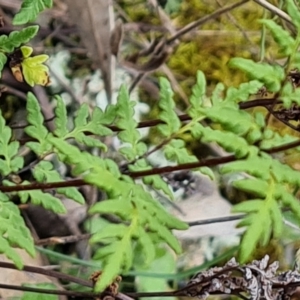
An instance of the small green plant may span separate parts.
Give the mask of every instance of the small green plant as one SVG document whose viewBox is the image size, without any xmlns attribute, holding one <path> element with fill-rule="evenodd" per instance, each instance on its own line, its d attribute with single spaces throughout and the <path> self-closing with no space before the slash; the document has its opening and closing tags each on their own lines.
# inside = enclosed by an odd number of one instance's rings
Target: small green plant
<svg viewBox="0 0 300 300">
<path fill-rule="evenodd" d="M 36 97 L 30 92 L 27 96 L 27 117 L 28 125 L 25 129 L 26 134 L 34 139 L 24 144 L 41 159 L 32 169 L 32 175 L 40 185 L 53 183 L 52 188 L 63 181 L 51 162 L 42 159 L 50 154 L 55 155 L 59 161 L 69 166 L 74 176 L 82 178 L 83 183 L 93 185 L 106 193 L 107 199 L 92 206 L 89 214 L 112 214 L 119 218 L 120 224 L 110 224 L 93 235 L 90 242 L 96 245 L 102 243 L 93 257 L 103 263 L 103 272 L 95 286 L 95 291 L 102 291 L 121 273 L 132 269 L 134 256 L 142 251 L 146 265 L 150 264 L 162 243 L 172 248 L 176 253 L 181 253 L 180 244 L 172 233 L 172 229 L 183 230 L 188 228 L 187 224 L 173 217 L 152 195 L 147 187 L 157 190 L 172 198 L 172 192 L 162 177 L 159 169 L 153 169 L 147 157 L 160 148 L 167 159 L 178 163 L 178 169 L 189 166 L 213 178 L 212 169 L 198 162 L 197 158 L 189 153 L 182 136 L 188 134 L 203 143 L 216 143 L 235 157 L 219 168 L 222 174 L 241 172 L 248 174 L 247 179 L 235 181 L 234 186 L 255 196 L 251 199 L 235 206 L 233 211 L 246 213 L 239 226 L 246 227 L 239 250 L 241 262 L 248 260 L 258 244 L 266 245 L 271 237 L 280 238 L 282 231 L 282 209 L 289 209 L 300 222 L 300 204 L 292 192 L 300 187 L 300 177 L 298 172 L 271 156 L 271 147 L 279 146 L 281 141 L 272 129 L 266 129 L 267 124 L 261 113 L 253 114 L 241 109 L 246 102 L 263 87 L 275 94 L 274 101 L 280 101 L 285 110 L 295 104 L 300 105 L 300 93 L 287 78 L 293 69 L 300 69 L 300 55 L 297 51 L 300 43 L 300 13 L 292 0 L 286 0 L 286 6 L 297 31 L 295 38 L 273 20 L 262 20 L 262 24 L 267 27 L 278 46 L 279 52 L 288 59 L 285 66 L 257 63 L 245 58 L 233 58 L 229 65 L 247 73 L 251 80 L 236 88 L 231 87 L 226 90 L 223 84 L 219 83 L 211 95 L 207 95 L 205 75 L 199 70 L 187 113 L 188 120 L 184 124 L 174 111 L 175 104 L 170 83 L 164 78 L 160 79 L 159 123 L 158 128 L 163 140 L 152 151 L 141 139 L 137 122 L 133 119 L 135 102 L 131 101 L 127 89 L 122 86 L 116 105 L 109 105 L 104 111 L 97 107 L 90 113 L 89 105 L 83 104 L 78 110 L 71 129 L 68 125 L 66 108 L 62 99 L 56 95 L 55 130 L 51 133 L 44 125 L 44 119 Z M 56 213 L 62 213 L 66 210 L 57 196 L 64 195 L 82 204 L 85 200 L 74 186 L 56 187 L 56 194 L 51 194 L 33 187 L 29 181 L 15 182 L 13 175 L 24 167 L 24 159 L 19 155 L 20 143 L 12 139 L 12 131 L 5 123 L 4 118 L 0 114 L 0 172 L 2 179 L 0 198 L 0 251 L 13 261 L 18 268 L 22 268 L 22 262 L 13 248 L 19 247 L 34 255 L 34 245 L 33 240 L 20 214 L 19 208 L 10 198 L 17 193 L 22 203 L 32 202 Z M 0 37 L 0 69 L 2 70 L 9 56 L 20 48 L 22 56 L 19 67 L 28 85 L 47 84 L 47 67 L 43 65 L 47 57 L 43 55 L 31 57 L 32 48 L 24 45 L 36 35 L 39 26 L 31 26 Z M 94 147 L 107 152 L 107 147 L 99 138 L 113 135 L 116 127 L 121 144 L 120 153 L 127 164 L 121 168 L 114 160 L 93 156 L 90 152 L 80 150 L 72 141 L 85 148 Z M 14 20 L 14 24 L 23 24 L 33 20 L 44 9 L 52 6 L 52 1 L 25 0 Z M 136 181 L 134 174 L 153 170 L 143 177 L 143 185 Z M 210 125 L 203 125 L 203 120 L 210 120 Z"/>
</svg>

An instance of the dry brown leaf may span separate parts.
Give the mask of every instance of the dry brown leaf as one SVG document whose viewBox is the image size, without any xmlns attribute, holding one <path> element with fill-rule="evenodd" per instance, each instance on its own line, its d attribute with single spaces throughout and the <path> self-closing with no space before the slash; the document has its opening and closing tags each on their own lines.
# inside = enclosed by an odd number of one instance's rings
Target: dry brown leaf
<svg viewBox="0 0 300 300">
<path fill-rule="evenodd" d="M 68 7 L 70 16 L 72 20 L 78 27 L 81 38 L 92 59 L 101 70 L 108 99 L 111 99 L 112 87 L 112 72 L 113 68 L 112 63 L 112 55 L 110 45 L 110 38 L 113 27 L 113 16 L 112 1 L 104 0 L 66 0 Z"/>
</svg>

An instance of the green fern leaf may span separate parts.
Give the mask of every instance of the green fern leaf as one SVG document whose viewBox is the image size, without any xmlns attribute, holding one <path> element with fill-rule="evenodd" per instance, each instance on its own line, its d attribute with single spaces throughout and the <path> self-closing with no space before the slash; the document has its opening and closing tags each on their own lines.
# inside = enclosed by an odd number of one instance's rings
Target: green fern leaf
<svg viewBox="0 0 300 300">
<path fill-rule="evenodd" d="M 153 176 L 149 176 L 143 177 L 143 180 L 144 184 L 149 185 L 154 187 L 154 189 L 159 191 L 160 189 L 166 195 L 170 197 L 170 199 L 174 199 L 174 196 L 170 188 L 166 182 L 158 175 L 151 175 Z"/>
<path fill-rule="evenodd" d="M 61 200 L 55 197 L 48 193 L 44 193 L 40 190 L 34 190 L 30 191 L 27 191 L 17 192 L 20 197 L 21 202 L 24 203 L 28 202 L 30 200 L 33 204 L 42 206 L 46 209 L 53 211 L 55 213 L 66 213 L 66 209 L 64 205 L 62 204 Z M 29 182 L 25 182 L 23 183 L 27 183 Z"/>
<path fill-rule="evenodd" d="M 138 231 L 139 231 L 138 234 L 139 237 L 138 242 L 143 252 L 145 260 L 144 259 L 145 265 L 146 266 L 147 266 L 155 259 L 156 251 L 154 244 L 148 233 L 145 231 L 143 227 L 139 226 Z"/>
<path fill-rule="evenodd" d="M 229 65 L 230 67 L 241 70 L 247 74 L 251 79 L 259 80 L 264 84 L 268 91 L 273 92 L 277 92 L 281 89 L 281 84 L 285 77 L 285 72 L 283 68 L 278 65 L 273 66 L 265 63 L 257 63 L 249 59 L 239 58 L 234 58 L 230 60 Z"/>
<path fill-rule="evenodd" d="M 16 25 L 21 25 L 29 22 L 33 22 L 37 18 L 38 14 L 47 8 L 51 8 L 53 4 L 51 0 L 23 0 L 21 8 L 19 12 L 20 13 L 17 13 L 13 19 L 13 24 Z"/>
<path fill-rule="evenodd" d="M 281 201 L 283 205 L 291 210 L 300 222 L 300 204 L 299 200 L 295 198 L 292 194 L 286 191 L 283 187 L 278 185 L 276 188 L 275 193 L 275 197 Z"/>
<path fill-rule="evenodd" d="M 252 81 L 245 83 L 240 84 L 239 88 L 230 87 L 227 89 L 225 101 L 230 102 L 235 102 L 237 103 L 249 100 L 249 96 L 253 94 L 256 94 L 260 88 L 264 85 L 260 82 L 256 80 L 252 80 Z"/>
<path fill-rule="evenodd" d="M 151 186 L 157 191 L 161 191 L 167 195 L 171 199 L 175 198 L 174 197 L 173 193 L 167 183 L 163 180 L 161 176 L 157 175 L 153 175 L 151 176 L 147 176 L 142 178 L 144 184 Z M 145 170 L 149 170 L 153 168 L 149 165 L 149 164 L 146 159 L 140 159 L 133 165 L 135 166 L 130 165 L 130 170 L 135 171 Z"/>
<path fill-rule="evenodd" d="M 127 270 L 131 267 L 133 255 L 132 246 L 134 240 L 138 239 L 139 227 L 149 228 L 151 233 L 155 238 L 159 237 L 161 241 L 164 241 L 177 252 L 181 250 L 178 242 L 171 232 L 172 229 L 186 229 L 187 225 L 166 212 L 164 208 L 147 193 L 142 186 L 134 184 L 132 180 L 123 181 L 125 178 L 121 181 L 121 175 L 117 176 L 109 171 L 115 172 L 116 167 L 113 162 L 100 159 L 80 150 L 64 141 L 49 135 L 47 138 L 54 146 L 65 162 L 76 166 L 76 172 L 82 171 L 84 180 L 90 184 L 92 184 L 107 192 L 108 196 L 112 195 L 112 199 L 107 200 L 96 204 L 90 209 L 90 212 L 97 213 L 112 213 L 118 215 L 129 224 L 125 233 L 120 239 L 108 245 L 108 250 L 104 250 L 96 253 L 97 258 L 101 255 L 105 255 L 104 260 L 104 270 L 99 281 L 96 285 L 96 289 L 100 290 L 105 288 L 115 277 L 119 273 L 123 270 Z M 118 237 L 114 236 L 115 240 Z M 95 238 L 94 242 L 98 241 Z"/>
<path fill-rule="evenodd" d="M 159 113 L 159 118 L 167 124 L 160 125 L 159 124 L 158 129 L 164 136 L 169 137 L 174 133 L 176 133 L 180 128 L 181 124 L 179 119 L 177 115 L 174 110 L 175 108 L 175 103 L 173 99 L 173 92 L 170 84 L 167 79 L 163 78 L 160 78 L 160 96 L 159 107 L 161 110 L 160 115 Z"/>
<path fill-rule="evenodd" d="M 181 247 L 179 242 L 171 232 L 166 227 L 161 225 L 162 224 L 158 222 L 153 218 L 149 219 L 149 230 L 153 231 L 154 232 L 164 241 L 178 254 L 181 253 Z"/>
<path fill-rule="evenodd" d="M 195 85 L 193 86 L 192 91 L 192 95 L 190 99 L 190 102 L 192 107 L 189 111 L 189 113 L 193 119 L 194 118 L 201 116 L 201 110 L 199 110 L 204 104 L 204 98 L 206 94 L 206 81 L 205 76 L 202 71 L 198 71 L 197 74 L 197 80 Z"/>
<path fill-rule="evenodd" d="M 115 250 L 112 254 L 107 256 L 104 263 L 105 267 L 100 277 L 95 286 L 95 291 L 101 291 L 105 289 L 116 277 L 122 270 L 128 271 L 132 264 L 133 257 L 133 253 L 131 244 L 132 234 L 136 231 L 137 225 L 137 215 L 134 214 L 134 216 L 130 225 L 125 232 L 120 241 L 113 243 L 115 246 Z"/>
<path fill-rule="evenodd" d="M 36 26 L 30 26 L 19 31 L 14 31 L 9 34 L 9 36 L 3 35 L 0 36 L 0 51 L 7 53 L 14 51 L 14 49 L 19 47 L 23 44 L 28 42 L 37 34 L 39 26 L 35 25 Z"/>
<path fill-rule="evenodd" d="M 0 75 L 1 77 L 1 73 L 3 69 L 5 64 L 6 64 L 7 60 L 7 57 L 4 53 L 0 52 Z"/>
<path fill-rule="evenodd" d="M 296 3 L 292 0 L 288 0 L 286 1 L 287 11 L 288 13 L 291 18 L 293 23 L 296 27 L 299 32 L 300 30 L 300 16 L 299 7 L 294 4 Z"/>
<path fill-rule="evenodd" d="M 125 200 L 127 199 L 122 199 L 121 197 L 117 199 L 108 199 L 104 201 L 99 202 L 95 204 L 89 209 L 89 213 L 101 213 L 106 214 L 104 213 L 110 214 L 114 214 L 125 220 L 127 220 L 132 210 L 132 206 Z"/>
<path fill-rule="evenodd" d="M 26 250 L 26 252 L 32 256 L 34 256 L 35 252 L 33 240 L 29 230 L 26 226 L 18 208 L 14 203 L 10 202 L 4 202 L 0 201 L 0 212 L 0 253 L 4 253 L 7 257 L 13 261 L 18 268 L 21 268 L 23 265 L 21 259 L 17 253 L 13 249 L 13 247 L 18 247 Z"/>
<path fill-rule="evenodd" d="M 34 167 L 33 171 L 33 175 L 35 179 L 39 182 L 48 182 L 46 183 L 55 182 L 59 182 L 63 181 L 60 175 L 54 168 L 51 162 L 47 161 L 42 161 Z M 56 191 L 60 194 L 64 195 L 68 198 L 73 200 L 81 204 L 82 204 L 86 203 L 83 197 L 79 191 L 74 187 L 68 187 L 66 188 L 57 188 Z"/>
<path fill-rule="evenodd" d="M 292 37 L 287 30 L 286 30 L 281 26 L 277 24 L 272 20 L 261 20 L 260 22 L 266 26 L 270 31 L 275 41 L 278 45 L 282 54 L 286 56 L 291 55 L 295 46 L 296 41 Z"/>
<path fill-rule="evenodd" d="M 256 216 L 255 214 L 247 214 L 237 225 L 236 227 L 239 228 L 243 227 L 247 227 L 251 225 L 255 220 Z"/>
<path fill-rule="evenodd" d="M 185 142 L 183 140 L 179 139 L 172 139 L 171 142 L 166 145 L 164 149 L 164 153 L 166 156 L 166 158 L 172 161 L 178 162 L 180 164 L 195 162 L 199 160 L 195 156 L 190 154 L 187 150 L 185 146 Z"/>
<path fill-rule="evenodd" d="M 255 248 L 261 237 L 263 232 L 265 229 L 263 225 L 260 218 L 259 220 L 257 215 L 257 219 L 256 221 L 251 223 L 251 224 L 247 229 L 242 238 L 240 249 L 239 254 L 240 252 L 240 259 L 241 263 L 243 263 L 247 261 L 255 249 Z M 261 213 L 260 215 L 259 213 L 259 217 L 262 217 Z M 262 216 L 267 218 L 270 216 Z"/>
<path fill-rule="evenodd" d="M 90 183 L 102 188 L 108 192 L 114 190 L 114 188 L 118 183 L 118 177 L 117 177 L 106 170 L 106 161 L 99 158 L 91 155 L 86 152 L 82 152 L 76 147 L 69 144 L 65 141 L 48 135 L 47 140 L 55 146 L 59 154 L 62 155 L 62 159 L 66 162 L 75 165 L 73 172 L 75 175 L 79 175 L 80 173 L 85 172 L 90 168 L 90 173 L 84 175 L 85 180 L 91 180 Z M 105 178 L 103 181 L 99 179 L 99 175 L 101 178 Z M 112 165 L 112 162 L 109 163 Z M 97 171 L 93 170 L 96 169 Z"/>
<path fill-rule="evenodd" d="M 268 180 L 270 177 L 270 169 L 273 162 L 269 157 L 249 157 L 248 159 L 236 161 L 225 165 L 220 168 L 220 170 L 222 174 L 235 172 L 246 172 L 249 174 L 259 178 L 260 179 L 264 180 Z"/>
<path fill-rule="evenodd" d="M 280 162 L 280 161 L 274 159 L 272 163 L 272 172 L 274 175 L 274 177 L 278 183 L 289 183 L 298 186 L 300 186 L 300 175 L 299 171 L 294 170 L 289 166 Z"/>
<path fill-rule="evenodd" d="M 74 122 L 75 128 L 78 128 L 86 126 L 88 121 L 87 120 L 88 116 L 89 118 L 89 109 L 88 104 L 84 103 L 85 104 L 82 104 L 76 114 L 76 116 Z"/>
<path fill-rule="evenodd" d="M 295 137 L 288 134 L 282 135 L 270 129 L 266 129 L 263 134 L 262 139 L 262 140 L 260 143 L 260 149 L 268 149 L 295 141 L 296 139 Z"/>
<path fill-rule="evenodd" d="M 102 124 L 101 117 L 103 114 L 100 109 L 96 109 L 97 113 L 93 112 L 92 118 L 90 122 L 88 121 L 89 117 L 89 110 L 88 106 L 85 102 L 77 112 L 74 122 L 75 128 L 69 133 L 65 132 L 64 139 L 73 138 L 78 142 L 85 145 L 89 147 L 96 147 L 107 151 L 107 146 L 99 140 L 86 135 L 84 132 L 91 132 L 98 135 L 103 136 L 112 133 L 111 130 L 101 125 Z"/>
<path fill-rule="evenodd" d="M 262 133 L 260 129 L 258 128 L 252 128 L 252 130 L 247 133 L 246 137 L 245 137 L 249 144 L 253 144 L 252 145 L 256 143 L 261 140 L 262 136 Z"/>
<path fill-rule="evenodd" d="M 220 105 L 220 106 L 213 107 L 206 110 L 205 115 L 214 122 L 221 124 L 223 128 L 238 135 L 243 135 L 247 133 L 251 129 L 255 126 L 255 124 L 251 115 L 244 111 L 238 110 L 237 106 L 233 107 Z"/>
<path fill-rule="evenodd" d="M 55 110 L 55 125 L 56 127 L 54 132 L 56 136 L 62 138 L 68 133 L 67 124 L 67 113 L 66 106 L 63 101 L 61 97 L 57 96 L 55 98 L 57 102 L 57 104 Z"/>
<path fill-rule="evenodd" d="M 265 204 L 265 202 L 263 200 L 259 199 L 253 199 L 250 201 L 246 201 L 233 206 L 232 211 L 235 212 L 242 212 L 249 213 L 259 211 Z"/>
<path fill-rule="evenodd" d="M 105 167 L 110 173 L 117 178 L 120 178 L 121 176 L 120 170 L 118 166 L 115 162 L 116 161 L 114 161 L 110 159 L 104 159 L 103 162 L 105 163 Z M 124 181 L 124 178 L 123 179 Z"/>
<path fill-rule="evenodd" d="M 103 291 L 106 287 L 108 287 L 115 278 L 119 275 L 122 270 L 121 268 L 125 253 L 124 252 L 124 248 L 125 250 L 127 246 L 124 240 L 124 242 L 119 242 L 115 243 L 114 248 L 114 252 L 109 255 L 107 255 L 107 260 L 104 266 L 104 269 L 101 275 L 94 288 L 97 292 Z"/>
<path fill-rule="evenodd" d="M 219 104 L 223 101 L 223 93 L 225 89 L 225 88 L 224 84 L 220 83 L 218 83 L 215 88 L 212 94 L 211 99 L 211 100 L 213 107 Z"/>
<path fill-rule="evenodd" d="M 143 144 L 139 143 L 140 137 L 141 137 L 139 132 L 136 128 L 138 123 L 134 119 L 134 107 L 136 103 L 130 100 L 128 92 L 124 85 L 122 86 L 119 93 L 118 100 L 118 106 L 117 115 L 118 117 L 116 123 L 117 126 L 123 130 L 117 134 L 119 138 L 123 143 L 127 143 L 131 146 L 123 146 L 120 151 L 129 161 L 133 160 L 140 155 L 142 155 L 146 152 L 147 148 Z"/>
<path fill-rule="evenodd" d="M 7 176 L 9 174 L 13 172 L 16 172 L 23 167 L 24 161 L 23 157 L 18 156 L 19 144 L 19 142 L 15 141 L 10 142 L 12 136 L 12 132 L 10 128 L 7 126 L 5 126 L 5 121 L 0 110 L 0 133 L 1 131 L 0 138 L 0 157 L 4 157 L 0 159 L 0 172 L 3 176 Z"/>
<path fill-rule="evenodd" d="M 251 149 L 245 139 L 241 138 L 230 132 L 223 132 L 218 130 L 214 130 L 208 127 L 202 127 L 201 131 L 202 131 L 203 136 L 202 141 L 205 142 L 215 142 L 222 146 L 226 151 L 235 153 L 235 155 L 239 158 L 244 157 L 248 154 Z"/>
<path fill-rule="evenodd" d="M 9 197 L 5 194 L 1 192 L 0 193 L 0 201 L 3 202 L 9 201 Z"/>
<path fill-rule="evenodd" d="M 284 107 L 289 108 L 293 102 L 298 104 L 299 106 L 300 102 L 300 98 L 299 100 L 300 93 L 299 89 L 295 89 L 292 85 L 291 82 L 286 82 L 282 88 L 280 98 L 282 99 L 284 106 Z"/>
<path fill-rule="evenodd" d="M 0 253 L 5 255 L 8 259 L 12 260 L 18 269 L 22 269 L 23 265 L 23 263 L 20 257 L 17 253 L 10 245 L 6 239 L 1 236 L 0 237 Z"/>
<path fill-rule="evenodd" d="M 145 222 L 145 224 L 148 222 L 149 218 L 153 218 L 153 217 L 166 227 L 173 229 L 184 230 L 188 229 L 188 225 L 176 218 L 172 215 L 168 213 L 162 205 L 158 202 L 154 200 L 150 194 L 146 193 L 142 186 L 135 186 L 135 194 L 133 200 L 136 206 L 141 208 L 139 213 L 143 214 L 143 218 L 141 218 L 141 222 Z M 140 199 L 144 200 L 143 202 L 139 201 Z"/>
<path fill-rule="evenodd" d="M 77 142 L 85 145 L 88 147 L 96 147 L 105 151 L 107 151 L 107 146 L 99 140 L 96 139 L 89 136 L 87 136 L 83 133 L 82 132 L 78 132 L 74 134 L 74 131 L 71 133 Z M 76 132 L 76 129 L 75 130 Z"/>
<path fill-rule="evenodd" d="M 112 134 L 112 130 L 103 125 L 111 124 L 114 120 L 116 117 L 116 107 L 112 105 L 109 105 L 104 113 L 100 108 L 96 107 L 95 107 L 92 114 L 91 121 L 87 126 L 86 130 L 100 136 L 105 136 L 110 135 Z"/>
<path fill-rule="evenodd" d="M 265 197 L 267 192 L 268 186 L 267 182 L 263 180 L 255 178 L 250 178 L 252 179 L 246 179 L 238 180 L 233 183 L 233 186 L 237 188 L 246 192 L 251 193 L 260 197 L 263 198 Z M 251 203 L 253 203 L 252 200 Z"/>
<path fill-rule="evenodd" d="M 271 210 L 269 210 L 268 213 L 267 217 L 264 217 L 261 221 L 261 225 L 264 229 L 262 231 L 260 239 L 259 244 L 263 246 L 266 246 L 270 240 L 270 239 L 272 232 L 272 225 Z M 271 201 L 274 202 L 276 201 Z M 258 217 L 260 217 L 259 215 Z"/>
<path fill-rule="evenodd" d="M 105 239 L 111 239 L 116 237 L 117 238 L 122 238 L 126 233 L 128 229 L 128 227 L 122 224 L 110 224 L 106 226 L 105 225 L 105 229 L 101 231 L 96 233 L 91 237 L 90 242 L 91 243 L 98 243 L 99 241 L 105 243 Z"/>
<path fill-rule="evenodd" d="M 36 138 L 42 144 L 45 140 L 46 137 L 48 133 L 48 131 L 44 125 L 43 126 L 44 120 L 44 118 L 41 112 L 41 109 L 37 99 L 36 98 L 30 91 L 27 96 L 27 107 L 26 105 L 27 113 L 27 121 L 28 121 L 30 125 L 25 128 L 25 132 L 32 137 Z"/>
<path fill-rule="evenodd" d="M 278 204 L 276 201 L 272 201 L 272 204 L 270 212 L 271 212 L 272 225 L 273 233 L 274 238 L 280 238 L 281 235 L 283 230 L 283 218 L 282 213 Z"/>
<path fill-rule="evenodd" d="M 112 243 L 108 245 L 105 245 L 105 247 L 101 247 L 98 249 L 96 251 L 93 257 L 96 260 L 104 259 L 113 254 L 114 254 L 115 251 L 119 244 L 119 241 Z"/>
</svg>

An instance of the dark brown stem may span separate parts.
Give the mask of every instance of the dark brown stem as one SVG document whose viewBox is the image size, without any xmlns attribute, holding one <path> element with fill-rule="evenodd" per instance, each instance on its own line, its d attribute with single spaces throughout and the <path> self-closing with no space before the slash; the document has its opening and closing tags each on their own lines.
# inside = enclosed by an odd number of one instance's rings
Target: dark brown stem
<svg viewBox="0 0 300 300">
<path fill-rule="evenodd" d="M 28 266 L 24 266 L 22 270 L 19 271 L 27 271 L 33 273 L 41 274 L 59 279 L 64 280 L 82 285 L 83 286 L 89 287 L 93 288 L 93 282 L 88 280 L 86 280 L 79 278 L 63 273 L 45 269 L 41 267 Z M 2 268 L 13 269 L 18 270 L 16 266 L 12 263 L 4 262 L 0 261 L 0 268 Z"/>
<path fill-rule="evenodd" d="M 171 166 L 156 168 L 150 170 L 131 172 L 125 172 L 125 174 L 133 178 L 138 178 L 146 176 L 159 175 L 169 173 L 176 171 L 187 170 L 206 166 L 210 166 L 210 167 L 230 162 L 237 160 L 234 155 L 230 155 L 224 157 L 212 158 L 192 163 L 182 164 L 175 166 Z M 60 187 L 77 187 L 85 185 L 89 185 L 82 179 L 75 179 L 67 181 L 46 183 L 34 183 L 26 185 L 6 186 L 0 186 L 0 192 L 12 192 L 32 190 L 40 189 L 42 190 L 59 188 Z M 299 140 L 266 150 L 263 152 L 270 154 L 288 150 L 296 147 L 300 146 L 300 140 Z"/>
<path fill-rule="evenodd" d="M 272 104 L 276 101 L 277 104 L 282 103 L 282 101 L 279 101 L 274 98 L 270 98 L 272 99 L 258 99 L 245 102 L 239 103 L 239 108 L 242 109 L 247 109 L 261 106 L 265 107 Z M 157 119 L 154 120 L 144 121 L 138 123 L 137 128 L 141 128 L 152 127 L 166 123 L 161 120 Z M 178 116 L 178 117 L 181 122 L 190 121 L 191 117 L 187 114 L 183 114 Z M 22 145 L 23 145 L 28 142 L 32 141 L 36 141 L 36 139 L 30 138 L 25 138 L 18 140 Z M 118 132 L 122 130 L 118 127 L 114 125 L 107 125 L 106 127 L 110 129 L 114 132 Z M 94 135 L 93 133 L 89 132 L 84 132 L 85 135 Z M 52 121 L 54 117 L 50 118 L 48 119 Z"/>
</svg>

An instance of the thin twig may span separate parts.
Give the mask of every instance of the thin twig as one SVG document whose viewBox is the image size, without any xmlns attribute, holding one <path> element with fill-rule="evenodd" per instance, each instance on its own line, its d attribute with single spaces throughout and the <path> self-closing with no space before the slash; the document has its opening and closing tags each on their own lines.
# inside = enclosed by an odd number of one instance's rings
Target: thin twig
<svg viewBox="0 0 300 300">
<path fill-rule="evenodd" d="M 182 164 L 175 166 L 170 166 L 158 168 L 154 168 L 150 170 L 131 172 L 127 172 L 126 174 L 133 178 L 138 178 L 153 175 L 158 175 L 170 173 L 177 171 L 188 170 L 197 168 L 202 167 L 210 167 L 220 165 L 237 160 L 234 155 L 228 155 L 228 156 L 212 158 L 192 163 Z M 38 182 L 30 184 L 25 185 L 7 186 L 0 186 L 0 191 L 4 193 L 8 193 L 21 191 L 40 190 L 54 189 L 62 187 L 79 187 L 85 185 L 89 185 L 82 179 L 74 179 L 70 180 L 64 181 L 59 182 L 39 183 Z M 300 146 L 300 139 L 293 142 L 289 143 L 266 150 L 262 151 L 270 154 L 288 150 L 296 147 Z"/>
<path fill-rule="evenodd" d="M 254 2 L 255 2 L 261 6 L 265 8 L 274 14 L 278 16 L 289 23 L 293 25 L 291 17 L 283 11 L 281 10 L 277 7 L 268 2 L 269 1 L 263 0 L 254 0 Z"/>
<path fill-rule="evenodd" d="M 47 270 L 41 267 L 27 266 L 25 265 L 22 270 L 23 271 L 40 274 L 71 282 L 79 284 L 83 286 L 89 287 L 93 287 L 93 282 L 88 280 L 86 280 L 69 275 L 64 273 L 58 272 L 51 270 Z M 0 261 L 0 268 L 12 269 L 17 270 L 17 267 L 12 263 L 4 262 Z"/>
<path fill-rule="evenodd" d="M 282 102 L 283 101 L 273 98 L 266 99 L 262 98 L 263 99 L 257 99 L 239 103 L 239 108 L 242 109 L 247 109 L 257 107 L 265 107 L 272 104 L 276 103 L 277 104 L 281 104 Z M 159 119 L 154 119 L 156 120 L 143 121 L 138 123 L 136 128 L 141 128 L 152 127 L 156 126 L 160 124 L 164 124 L 165 122 Z M 179 120 L 182 122 L 191 120 L 191 117 L 187 114 L 181 114 L 183 115 L 178 115 Z M 23 145 L 27 143 L 27 142 L 36 141 L 36 139 L 32 138 L 23 138 L 18 140 L 22 146 Z M 118 132 L 122 130 L 118 127 L 114 125 L 107 125 L 106 127 L 115 132 Z M 86 135 L 94 135 L 94 133 L 86 132 L 83 133 Z M 49 119 L 53 120 L 53 115 L 52 117 L 47 119 L 49 120 Z"/>
<path fill-rule="evenodd" d="M 239 214 L 241 215 L 237 215 L 222 217 L 209 219 L 193 221 L 189 222 L 186 222 L 190 227 L 193 226 L 203 225 L 215 223 L 227 222 L 231 221 L 238 220 L 242 219 L 245 215 L 243 214 Z"/>
<path fill-rule="evenodd" d="M 73 235 L 61 237 L 53 237 L 42 239 L 35 241 L 35 245 L 43 246 L 47 245 L 64 244 L 77 242 L 77 241 L 89 239 L 91 236 L 91 234 L 82 234 L 80 235 Z"/>
<path fill-rule="evenodd" d="M 228 12 L 248 2 L 250 0 L 244 0 L 239 2 L 226 6 L 225 7 L 215 11 L 215 12 L 189 24 L 183 28 L 178 31 L 177 32 L 177 33 L 170 37 L 167 41 L 168 44 L 172 44 L 175 40 L 197 27 L 201 25 L 202 25 L 208 21 L 216 18 L 220 16 L 220 15 Z"/>
<path fill-rule="evenodd" d="M 207 166 L 211 167 L 230 162 L 237 160 L 234 155 L 229 155 L 229 156 L 213 158 L 200 161 L 192 163 L 181 164 L 174 166 L 170 166 L 155 168 L 148 170 L 132 172 L 126 172 L 126 174 L 133 178 L 137 178 L 154 175 L 170 173 L 177 171 L 186 170 Z M 42 190 L 53 189 L 63 187 L 78 187 L 89 184 L 82 179 L 74 179 L 68 181 L 45 183 L 34 183 L 26 185 L 6 186 L 0 186 L 0 191 L 5 193 L 12 192 L 32 190 L 40 189 Z M 300 139 L 295 141 L 263 151 L 270 154 L 288 150 L 296 147 L 300 146 Z"/>
<path fill-rule="evenodd" d="M 100 293 L 86 292 L 81 292 L 71 291 L 61 290 L 47 289 L 30 287 L 13 285 L 3 284 L 0 283 L 0 288 L 3 289 L 16 290 L 20 291 L 37 293 L 46 294 L 59 295 L 63 295 L 71 297 L 75 297 L 88 298 L 94 299 L 97 297 L 99 297 Z"/>
</svg>

